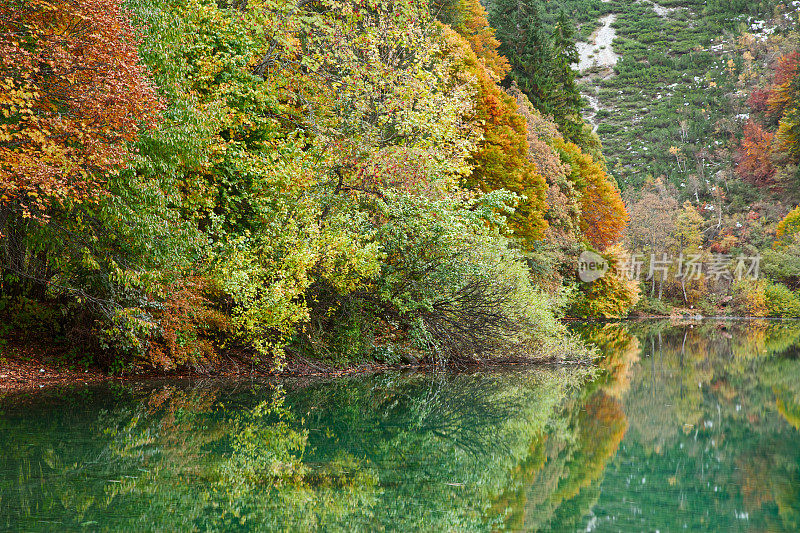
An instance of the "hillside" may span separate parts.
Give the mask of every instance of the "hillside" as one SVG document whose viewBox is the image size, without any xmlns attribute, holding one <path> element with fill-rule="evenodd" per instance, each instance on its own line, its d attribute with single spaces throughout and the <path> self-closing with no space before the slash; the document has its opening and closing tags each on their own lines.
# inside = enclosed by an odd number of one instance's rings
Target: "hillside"
<svg viewBox="0 0 800 533">
<path fill-rule="evenodd" d="M 580 117 L 581 102 L 570 63 L 576 52 L 572 23 L 560 15 L 553 31 L 514 2 L 493 11 L 501 23 L 494 29 L 478 0 L 397 2 L 332 0 L 318 2 L 177 0 L 96 0 L 86 3 L 13 0 L 0 8 L 0 78 L 5 89 L 0 104 L 0 342 L 21 358 L 20 348 L 39 343 L 66 361 L 123 373 L 147 369 L 212 371 L 232 360 L 279 373 L 288 365 L 324 369 L 371 363 L 483 364 L 494 361 L 531 361 L 583 357 L 585 351 L 558 320 L 566 310 L 600 304 L 621 316 L 636 300 L 635 286 L 609 275 L 616 293 L 590 293 L 575 284 L 575 252 L 619 244 L 627 217 L 621 195 L 603 160 L 598 140 Z"/>
<path fill-rule="evenodd" d="M 790 148 L 773 143 L 769 130 L 776 131 L 780 114 L 755 100 L 769 90 L 775 76 L 791 79 L 797 70 L 791 58 L 798 45 L 796 6 L 772 2 L 609 2 L 605 5 L 613 20 L 615 61 L 596 62 L 581 71 L 581 89 L 590 106 L 584 113 L 596 126 L 605 157 L 624 193 L 631 219 L 626 242 L 631 250 L 642 254 L 644 272 L 649 273 L 650 255 L 668 253 L 676 262 L 669 276 L 675 278 L 679 255 L 704 254 L 706 264 L 722 256 L 734 274 L 738 257 L 762 257 L 761 266 L 769 284 L 774 280 L 797 290 L 796 278 L 785 253 L 774 249 L 779 223 L 800 201 L 794 172 L 796 162 Z M 782 286 L 759 287 L 753 294 L 727 280 L 697 281 L 693 295 L 674 279 L 657 303 L 644 299 L 639 307 L 646 312 L 668 313 L 671 306 L 702 309 L 705 314 L 794 314 L 794 303 L 784 300 L 788 294 Z M 763 298 L 763 290 L 782 293 L 781 304 L 770 305 Z M 644 282 L 642 288 L 653 295 L 656 284 Z M 661 232 L 652 230 L 653 224 L 661 226 Z M 751 142 L 756 135 L 761 144 Z"/>
</svg>

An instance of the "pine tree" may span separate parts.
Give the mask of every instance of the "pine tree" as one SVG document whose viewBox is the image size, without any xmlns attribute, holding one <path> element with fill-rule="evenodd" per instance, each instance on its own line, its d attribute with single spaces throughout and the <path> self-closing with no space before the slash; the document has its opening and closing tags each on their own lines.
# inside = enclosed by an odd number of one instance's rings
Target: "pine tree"
<svg viewBox="0 0 800 533">
<path fill-rule="evenodd" d="M 555 28 L 553 40 L 553 69 L 552 73 L 556 87 L 552 95 L 554 119 L 559 125 L 566 138 L 578 143 L 578 139 L 583 129 L 583 123 L 580 117 L 580 113 L 582 102 L 580 93 L 575 82 L 576 72 L 571 65 L 578 62 L 579 55 L 575 43 L 575 33 L 563 10 L 561 10 Z"/>
<path fill-rule="evenodd" d="M 490 20 L 497 29 L 497 36 L 502 43 L 500 52 L 508 58 L 512 68 L 509 81 L 513 80 L 528 97 L 533 105 L 544 114 L 553 114 L 555 109 L 552 100 L 553 92 L 556 87 L 553 71 L 553 43 L 545 30 L 538 4 L 534 2 L 525 2 L 521 0 L 500 0 L 494 4 Z"/>
<path fill-rule="evenodd" d="M 564 11 L 560 12 L 551 36 L 543 22 L 538 0 L 499 0 L 491 5 L 491 21 L 497 30 L 496 36 L 502 43 L 500 52 L 508 58 L 513 69 L 505 82 L 515 81 L 537 110 L 546 115 L 552 115 L 565 138 L 586 148 L 584 124 L 580 115 L 582 103 L 581 96 L 575 82 L 576 73 L 572 66 L 578 59 L 574 30 Z"/>
</svg>

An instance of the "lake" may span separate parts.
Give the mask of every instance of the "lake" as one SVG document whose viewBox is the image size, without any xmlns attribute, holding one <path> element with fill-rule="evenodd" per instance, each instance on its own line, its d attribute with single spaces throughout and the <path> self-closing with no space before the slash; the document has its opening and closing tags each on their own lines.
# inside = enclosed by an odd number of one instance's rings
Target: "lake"
<svg viewBox="0 0 800 533">
<path fill-rule="evenodd" d="M 329 531 L 800 531 L 800 323 L 763 321 L 650 321 L 603 324 L 576 324 L 573 331 L 599 347 L 602 358 L 598 369 L 577 367 L 454 373 L 399 372 L 334 379 L 288 379 L 270 382 L 154 382 L 108 385 L 10 395 L 0 400 L 0 530 L 47 531 L 218 531 L 324 530 Z"/>
</svg>

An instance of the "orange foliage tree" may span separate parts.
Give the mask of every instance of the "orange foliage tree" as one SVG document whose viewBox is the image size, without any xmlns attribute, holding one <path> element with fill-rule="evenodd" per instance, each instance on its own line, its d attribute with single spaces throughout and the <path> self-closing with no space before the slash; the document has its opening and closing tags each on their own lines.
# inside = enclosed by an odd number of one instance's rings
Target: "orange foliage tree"
<svg viewBox="0 0 800 533">
<path fill-rule="evenodd" d="M 468 43 L 477 56 L 484 64 L 499 80 L 505 77 L 511 68 L 506 58 L 498 52 L 501 43 L 495 36 L 495 30 L 489 25 L 485 8 L 478 0 L 463 0 L 461 22 L 453 26 Z"/>
<path fill-rule="evenodd" d="M 548 186 L 546 219 L 548 223 L 548 239 L 566 245 L 580 240 L 580 209 L 579 194 L 568 177 L 572 168 L 563 161 L 551 145 L 554 139 L 562 137 L 556 124 L 536 110 L 526 95 L 513 82 L 507 92 L 516 99 L 520 114 L 526 119 L 527 125 L 529 151 L 527 157 L 535 163 L 540 173 L 544 176 Z"/>
<path fill-rule="evenodd" d="M 464 69 L 476 79 L 478 88 L 474 120 L 481 125 L 482 140 L 472 157 L 473 171 L 466 181 L 466 186 L 486 192 L 499 189 L 506 189 L 523 197 L 510 221 L 516 236 L 529 243 L 543 238 L 547 225 L 544 218 L 546 207 L 546 183 L 533 162 L 527 158 L 528 149 L 526 121 L 519 113 L 515 100 L 498 86 L 497 81 L 505 76 L 509 68 L 507 61 L 496 51 L 499 45 L 487 20 L 485 10 L 477 0 L 470 0 L 463 3 L 462 21 L 456 28 L 461 40 L 465 41 L 458 53 L 462 58 Z"/>
<path fill-rule="evenodd" d="M 127 142 L 134 140 L 142 125 L 153 126 L 160 104 L 153 88 L 146 80 L 140 63 L 133 31 L 117 0 L 7 0 L 0 5 L 0 205 L 15 203 L 25 216 L 42 214 L 50 204 L 97 199 L 101 195 L 103 174 L 122 165 L 128 155 Z"/>
<path fill-rule="evenodd" d="M 800 61 L 800 53 L 794 52 L 779 58 L 775 66 L 775 71 L 773 83 L 769 90 L 769 94 L 767 100 L 768 111 L 771 116 L 776 117 L 780 117 L 792 104 L 794 91 L 792 88 L 792 82 L 797 72 Z"/>
<path fill-rule="evenodd" d="M 737 157 L 738 161 L 736 171 L 739 176 L 755 184 L 766 184 L 771 183 L 775 173 L 775 169 L 771 160 L 771 150 L 773 134 L 751 120 L 744 127 L 744 137 L 738 151 Z"/>
<path fill-rule="evenodd" d="M 628 220 L 627 212 L 618 187 L 608 174 L 602 162 L 594 160 L 592 156 L 582 152 L 578 146 L 562 139 L 555 139 L 554 144 L 562 159 L 570 164 L 572 171 L 569 177 L 581 194 L 581 214 L 580 227 L 583 234 L 594 247 L 604 249 L 620 241 Z"/>
<path fill-rule="evenodd" d="M 753 90 L 748 98 L 747 103 L 751 110 L 755 112 L 765 112 L 768 108 L 768 101 L 770 94 L 770 88 L 761 88 Z"/>
</svg>

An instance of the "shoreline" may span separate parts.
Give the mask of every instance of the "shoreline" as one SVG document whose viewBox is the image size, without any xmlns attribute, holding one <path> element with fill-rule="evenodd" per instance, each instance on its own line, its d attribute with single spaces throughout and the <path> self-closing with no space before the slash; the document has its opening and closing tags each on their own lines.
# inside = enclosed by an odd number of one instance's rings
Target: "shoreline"
<svg viewBox="0 0 800 533">
<path fill-rule="evenodd" d="M 0 394 L 34 392 L 84 385 L 94 385 L 104 383 L 137 383 L 164 380 L 178 380 L 275 379 L 302 378 L 306 377 L 335 378 L 392 371 L 434 371 L 441 368 L 434 363 L 422 361 L 409 364 L 388 364 L 376 362 L 367 362 L 340 368 L 314 364 L 299 359 L 289 360 L 285 369 L 279 373 L 269 366 L 249 364 L 245 361 L 228 358 L 226 362 L 206 371 L 184 369 L 168 371 L 148 370 L 136 373 L 111 374 L 95 366 L 82 370 L 67 366 L 64 362 L 44 357 L 43 352 L 27 346 L 25 355 L 0 356 Z M 472 362 L 445 366 L 449 371 L 475 371 L 508 368 L 558 366 L 571 366 L 591 364 L 591 360 L 561 360 L 554 358 L 530 359 L 507 358 Z"/>
<path fill-rule="evenodd" d="M 142 383 L 169 380 L 179 381 L 190 380 L 229 380 L 256 379 L 260 380 L 304 378 L 342 378 L 362 374 L 367 375 L 393 371 L 412 371 L 431 372 L 436 371 L 436 365 L 432 364 L 398 365 L 368 364 L 326 371 L 307 371 L 303 369 L 288 369 L 280 373 L 259 369 L 249 370 L 245 369 L 237 370 L 218 369 L 205 373 L 189 370 L 164 372 L 150 371 L 135 374 L 115 375 L 104 373 L 97 368 L 84 372 L 62 369 L 47 365 L 25 365 L 13 360 L 11 363 L 0 364 L 0 398 L 4 395 L 18 393 L 43 392 L 66 387 L 85 386 L 112 383 Z M 447 366 L 448 370 L 457 372 L 472 371 L 485 371 L 526 367 L 531 368 L 579 366 L 592 364 L 588 361 L 533 360 L 522 362 L 505 361 L 471 365 L 459 367 Z"/>
<path fill-rule="evenodd" d="M 187 369 L 168 371 L 148 370 L 136 373 L 112 374 L 97 367 L 79 369 L 67 364 L 62 355 L 55 353 L 48 347 L 25 345 L 21 343 L 10 343 L 0 355 L 0 394 L 20 392 L 31 392 L 53 388 L 116 382 L 122 383 L 169 379 L 170 380 L 200 379 L 204 380 L 256 378 L 261 379 L 277 379 L 301 377 L 327 377 L 334 378 L 391 371 L 413 370 L 428 371 L 437 369 L 436 363 L 423 361 L 407 364 L 388 364 L 376 362 L 365 362 L 345 367 L 334 367 L 321 363 L 313 363 L 301 358 L 290 359 L 285 370 L 280 373 L 265 365 L 256 366 L 242 359 L 227 357 L 224 362 L 206 371 Z M 561 360 L 550 358 L 524 360 L 509 358 L 451 365 L 446 368 L 457 371 L 520 367 L 567 366 L 591 364 L 590 360 Z M 594 322 L 609 323 L 654 320 L 677 320 L 682 321 L 723 320 L 737 321 L 756 320 L 792 321 L 798 318 L 732 316 L 643 315 L 618 319 L 586 318 L 562 318 L 565 323 Z"/>
</svg>

